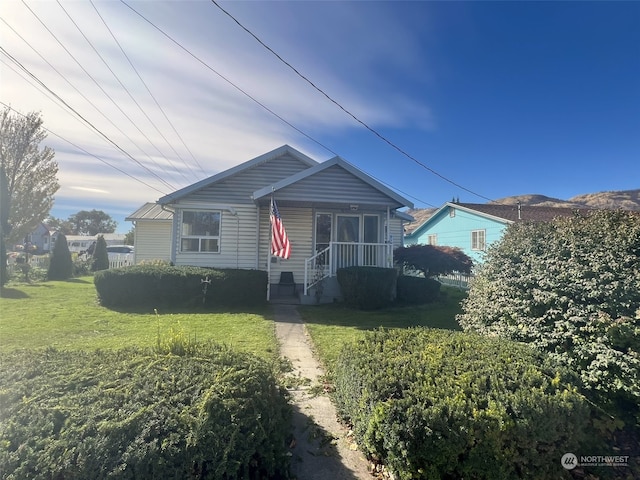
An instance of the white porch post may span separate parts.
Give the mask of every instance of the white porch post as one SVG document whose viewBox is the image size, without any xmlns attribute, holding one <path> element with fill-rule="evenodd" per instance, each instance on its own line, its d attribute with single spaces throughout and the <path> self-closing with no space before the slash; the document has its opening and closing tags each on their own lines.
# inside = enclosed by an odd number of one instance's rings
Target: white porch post
<svg viewBox="0 0 640 480">
<path fill-rule="evenodd" d="M 387 218 L 386 219 L 386 231 L 387 239 L 386 237 L 387 249 L 388 249 L 387 254 L 387 267 L 389 268 L 393 266 L 393 250 L 392 237 L 390 233 L 391 228 L 390 219 L 391 219 L 390 214 L 390 209 L 387 205 L 386 214 Z"/>
</svg>

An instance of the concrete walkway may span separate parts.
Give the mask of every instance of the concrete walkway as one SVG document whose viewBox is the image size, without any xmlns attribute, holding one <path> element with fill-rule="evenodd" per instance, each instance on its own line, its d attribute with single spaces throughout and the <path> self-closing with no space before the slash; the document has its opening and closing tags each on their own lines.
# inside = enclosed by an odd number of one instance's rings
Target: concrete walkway
<svg viewBox="0 0 640 480">
<path fill-rule="evenodd" d="M 296 480 L 371 480 L 372 476 L 368 473 L 366 460 L 354 443 L 346 428 L 338 422 L 335 408 L 323 388 L 323 379 L 324 373 L 313 354 L 311 341 L 304 325 L 294 305 L 274 304 L 276 333 L 280 346 L 280 354 L 290 360 L 294 370 L 289 375 L 291 402 L 293 406 L 294 439 L 291 450 L 292 455 L 291 472 Z"/>
</svg>

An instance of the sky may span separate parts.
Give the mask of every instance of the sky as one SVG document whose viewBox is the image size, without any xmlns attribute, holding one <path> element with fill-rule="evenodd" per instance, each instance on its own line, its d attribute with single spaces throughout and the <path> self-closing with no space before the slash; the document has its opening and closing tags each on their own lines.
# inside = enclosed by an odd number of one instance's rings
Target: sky
<svg viewBox="0 0 640 480">
<path fill-rule="evenodd" d="M 640 2 L 554 1 L 519 2 L 245 1 L 224 2 L 198 1 L 65 1 L 0 0 L 0 101 L 19 114 L 39 111 L 49 135 L 42 145 L 54 148 L 60 186 L 51 215 L 63 219 L 81 210 L 102 210 L 117 221 L 120 234 L 133 228 L 124 218 L 143 204 L 287 144 L 321 162 L 338 155 L 407 198 L 417 208 L 438 207 L 455 197 L 462 202 L 483 203 L 513 195 L 538 194 L 567 200 L 579 194 L 640 188 Z"/>
</svg>

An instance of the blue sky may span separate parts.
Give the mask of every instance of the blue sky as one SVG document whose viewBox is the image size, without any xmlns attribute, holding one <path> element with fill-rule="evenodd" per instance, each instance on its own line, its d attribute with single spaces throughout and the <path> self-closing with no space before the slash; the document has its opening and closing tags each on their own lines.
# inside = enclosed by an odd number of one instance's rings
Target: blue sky
<svg viewBox="0 0 640 480">
<path fill-rule="evenodd" d="M 0 101 L 20 112 L 40 111 L 50 134 L 45 144 L 55 149 L 61 187 L 51 214 L 62 219 L 80 210 L 99 209 L 119 222 L 118 232 L 132 228 L 123 218 L 143 204 L 287 143 L 320 161 L 339 155 L 408 198 L 418 207 L 439 206 L 453 197 L 480 203 L 508 196 L 535 193 L 563 199 L 589 192 L 640 189 L 640 2 L 220 2 L 223 8 L 345 109 L 423 165 L 407 157 L 369 131 L 308 84 L 209 1 L 171 2 L 33 2 L 4 1 L 0 16 Z M 34 76 L 125 151 L 117 149 L 36 83 Z M 298 129 L 292 128 L 247 96 L 252 97 Z M 149 21 L 175 40 L 171 41 Z"/>
</svg>

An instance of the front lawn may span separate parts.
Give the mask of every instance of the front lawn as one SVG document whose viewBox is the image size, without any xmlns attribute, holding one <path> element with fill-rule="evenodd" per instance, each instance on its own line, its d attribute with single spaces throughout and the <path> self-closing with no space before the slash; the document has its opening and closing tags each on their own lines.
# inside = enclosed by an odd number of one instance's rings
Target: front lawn
<svg viewBox="0 0 640 480">
<path fill-rule="evenodd" d="M 157 345 L 158 333 L 162 339 L 172 335 L 182 334 L 198 341 L 212 340 L 229 346 L 239 351 L 253 353 L 265 359 L 276 359 L 278 354 L 274 325 L 268 315 L 268 308 L 250 313 L 221 311 L 217 313 L 205 312 L 192 313 L 159 311 L 138 311 L 124 312 L 107 309 L 98 304 L 92 277 L 83 277 L 65 281 L 56 281 L 28 284 L 11 284 L 3 288 L 0 300 L 0 352 L 34 348 L 53 347 L 66 350 L 120 349 L 126 347 L 151 347 Z"/>
<path fill-rule="evenodd" d="M 306 325 L 315 347 L 320 358 L 329 372 L 333 369 L 334 363 L 344 343 L 352 341 L 362 336 L 365 331 L 372 330 L 382 327 L 391 329 L 413 327 L 419 326 L 452 330 L 461 330 L 455 318 L 457 313 L 461 313 L 460 302 L 466 295 L 466 291 L 448 287 L 442 287 L 443 299 L 436 303 L 419 306 L 399 307 L 375 311 L 362 311 L 353 309 L 340 304 L 302 307 L 298 309 Z"/>
</svg>

